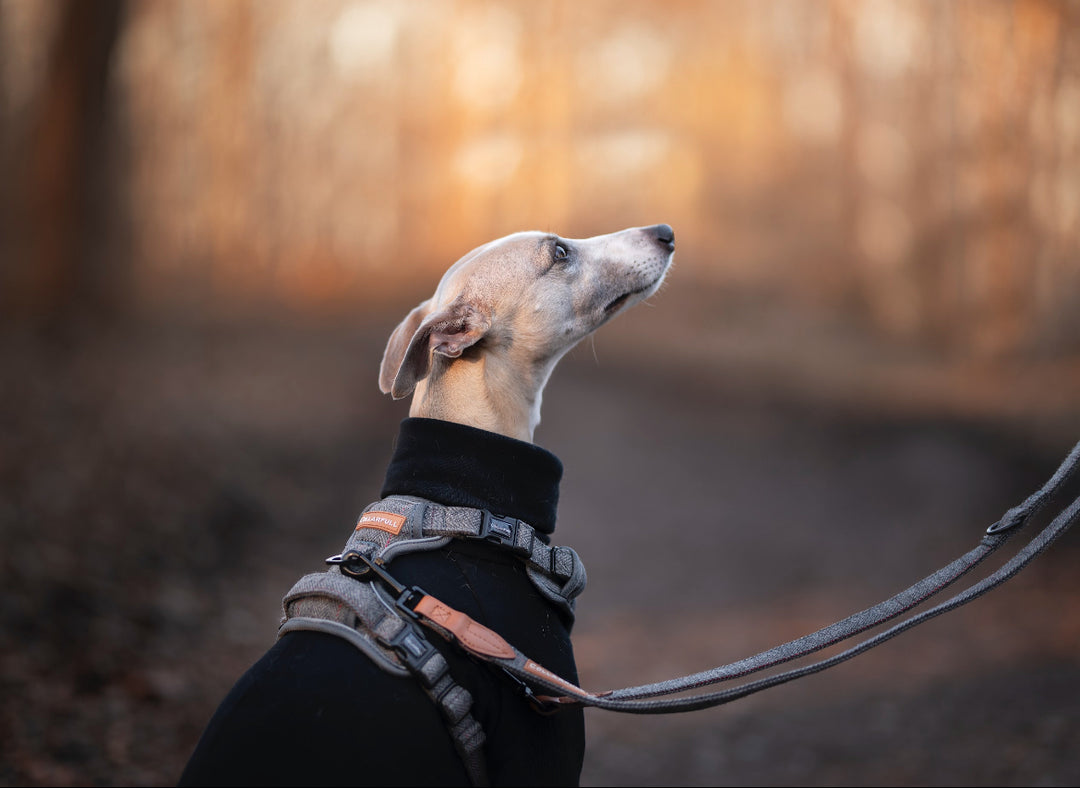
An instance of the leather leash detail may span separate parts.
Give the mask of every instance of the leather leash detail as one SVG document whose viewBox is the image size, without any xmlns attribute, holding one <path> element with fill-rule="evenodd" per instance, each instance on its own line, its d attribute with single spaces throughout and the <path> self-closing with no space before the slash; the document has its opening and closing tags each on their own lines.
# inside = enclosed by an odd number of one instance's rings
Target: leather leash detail
<svg viewBox="0 0 1080 788">
<path fill-rule="evenodd" d="M 520 652 L 497 633 L 416 586 L 408 587 L 396 580 L 384 567 L 359 551 L 349 551 L 343 554 L 330 557 L 326 562 L 338 566 L 342 573 L 360 580 L 371 580 L 376 578 L 393 591 L 395 605 L 409 616 L 418 620 L 451 642 L 455 642 L 468 653 L 481 660 L 492 663 L 501 668 L 521 689 L 537 710 L 544 712 L 600 695 L 589 692 L 562 678 Z M 529 679 L 537 681 L 559 693 L 568 693 L 569 699 L 562 696 L 536 696 L 527 683 Z"/>
</svg>

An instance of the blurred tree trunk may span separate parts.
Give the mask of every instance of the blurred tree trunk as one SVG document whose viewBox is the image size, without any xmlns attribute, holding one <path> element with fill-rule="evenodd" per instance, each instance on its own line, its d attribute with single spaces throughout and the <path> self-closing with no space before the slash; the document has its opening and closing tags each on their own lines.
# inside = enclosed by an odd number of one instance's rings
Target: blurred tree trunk
<svg viewBox="0 0 1080 788">
<path fill-rule="evenodd" d="M 11 175 L 3 189 L 4 264 L 0 272 L 0 303 L 6 316 L 58 327 L 83 318 L 103 316 L 116 307 L 117 279 L 113 264 L 103 265 L 103 240 L 112 211 L 115 179 L 104 164 L 108 160 L 107 129 L 110 64 L 123 16 L 123 0 L 64 3 L 58 17 L 43 88 L 31 108 L 30 117 L 22 124 L 11 123 L 3 141 Z"/>
</svg>

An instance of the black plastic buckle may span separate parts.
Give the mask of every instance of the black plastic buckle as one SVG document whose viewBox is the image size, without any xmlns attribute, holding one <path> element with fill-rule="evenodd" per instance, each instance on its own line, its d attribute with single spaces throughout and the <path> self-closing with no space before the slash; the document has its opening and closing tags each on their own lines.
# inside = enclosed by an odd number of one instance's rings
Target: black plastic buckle
<svg viewBox="0 0 1080 788">
<path fill-rule="evenodd" d="M 534 534 L 531 533 L 527 545 L 517 545 L 517 537 L 520 529 L 527 526 L 516 518 L 495 515 L 487 510 L 481 510 L 482 515 L 478 537 L 496 543 L 521 556 L 531 557 Z"/>
<path fill-rule="evenodd" d="M 387 645 L 399 653 L 413 671 L 419 671 L 428 660 L 437 650 L 427 639 L 417 627 L 406 620 L 400 631 L 394 636 L 386 641 Z"/>
</svg>

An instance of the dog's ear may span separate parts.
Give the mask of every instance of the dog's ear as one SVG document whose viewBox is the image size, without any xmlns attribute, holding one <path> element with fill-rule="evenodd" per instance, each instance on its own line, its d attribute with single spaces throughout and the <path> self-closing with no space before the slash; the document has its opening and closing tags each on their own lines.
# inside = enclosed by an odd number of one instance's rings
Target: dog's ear
<svg viewBox="0 0 1080 788">
<path fill-rule="evenodd" d="M 421 323 L 431 310 L 431 300 L 429 299 L 412 309 L 403 321 L 395 328 L 390 337 L 381 362 L 379 378 L 379 387 L 383 394 L 392 394 L 393 385 L 410 343 Z"/>
<path fill-rule="evenodd" d="M 394 331 L 384 354 L 380 371 L 380 389 L 397 400 L 409 396 L 413 391 L 417 382 L 428 375 L 433 352 L 455 359 L 485 335 L 491 326 L 491 314 L 473 303 L 460 298 L 446 308 L 432 313 L 430 300 L 416 307 Z"/>
</svg>

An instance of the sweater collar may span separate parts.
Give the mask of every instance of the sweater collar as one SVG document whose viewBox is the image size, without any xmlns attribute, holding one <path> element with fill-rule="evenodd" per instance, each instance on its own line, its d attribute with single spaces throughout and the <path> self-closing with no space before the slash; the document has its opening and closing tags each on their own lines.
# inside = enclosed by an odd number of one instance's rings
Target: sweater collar
<svg viewBox="0 0 1080 788">
<path fill-rule="evenodd" d="M 410 417 L 402 421 L 381 494 L 383 498 L 392 495 L 414 495 L 445 505 L 487 509 L 493 513 L 523 520 L 540 533 L 549 534 L 554 531 L 562 465 L 555 455 L 531 443 L 457 423 L 432 419 Z"/>
</svg>

